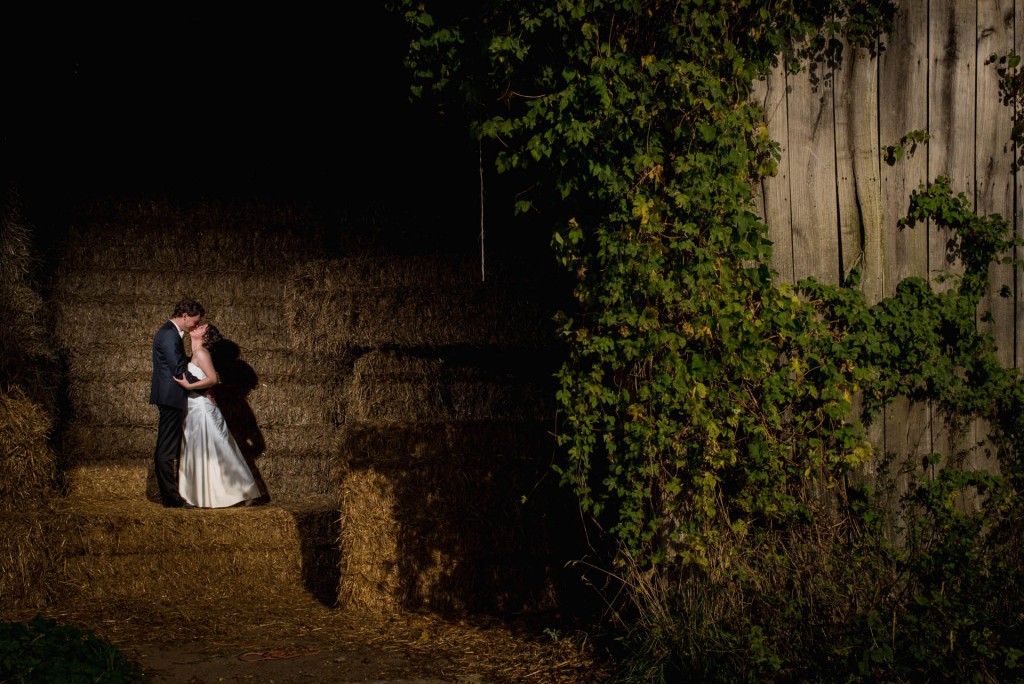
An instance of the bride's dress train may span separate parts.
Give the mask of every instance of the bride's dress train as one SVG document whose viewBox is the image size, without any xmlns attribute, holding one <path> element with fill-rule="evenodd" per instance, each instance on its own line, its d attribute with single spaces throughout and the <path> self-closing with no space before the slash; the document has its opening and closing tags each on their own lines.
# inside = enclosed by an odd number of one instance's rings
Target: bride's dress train
<svg viewBox="0 0 1024 684">
<path fill-rule="evenodd" d="M 234 439 L 231 435 L 219 407 L 204 395 L 189 391 L 188 404 L 179 469 L 179 493 L 189 503 L 202 508 L 216 508 L 232 506 L 243 501 L 259 498 L 260 492 L 254 477 Z M 189 371 L 197 378 L 202 379 L 206 377 L 202 369 L 189 362 Z"/>
</svg>

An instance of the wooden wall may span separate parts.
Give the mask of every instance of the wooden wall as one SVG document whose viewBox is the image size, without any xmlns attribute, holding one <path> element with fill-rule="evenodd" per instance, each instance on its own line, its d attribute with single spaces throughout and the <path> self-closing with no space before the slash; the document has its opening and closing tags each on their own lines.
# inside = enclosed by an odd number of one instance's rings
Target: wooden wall
<svg viewBox="0 0 1024 684">
<path fill-rule="evenodd" d="M 774 243 L 773 262 L 782 279 L 791 282 L 809 276 L 835 284 L 856 265 L 864 275 L 862 287 L 870 303 L 893 294 L 897 283 L 909 276 L 927 277 L 938 289 L 937 276 L 959 270 L 946 259 L 946 232 L 930 225 L 900 231 L 896 221 L 907 212 L 911 190 L 941 174 L 950 175 L 954 192 L 964 192 L 980 215 L 996 213 L 1011 219 L 1018 236 L 1024 219 L 1016 203 L 1024 177 L 1012 170 L 1017 151 L 1011 139 L 1013 110 L 1002 102 L 996 65 L 989 63 L 990 54 L 1024 53 L 1024 0 L 901 0 L 897 25 L 880 56 L 846 46 L 841 66 L 828 78 L 813 85 L 807 73 L 788 77 L 781 68 L 756 85 L 755 96 L 765 105 L 770 133 L 783 150 L 778 175 L 763 182 L 757 201 Z M 1024 366 L 1024 278 L 1007 265 L 992 266 L 993 294 L 980 309 L 993 311 L 994 323 L 980 323 L 995 335 L 1000 360 L 1009 367 Z M 887 451 L 911 455 L 945 450 L 947 438 L 927 406 L 912 406 L 901 400 L 889 407 L 882 422 L 869 427 L 873 443 Z M 883 159 L 884 150 L 912 130 L 927 130 L 931 140 L 893 165 Z M 1011 299 L 997 296 L 1002 285 L 1011 287 Z M 976 424 L 970 437 L 983 433 L 984 425 Z"/>
</svg>

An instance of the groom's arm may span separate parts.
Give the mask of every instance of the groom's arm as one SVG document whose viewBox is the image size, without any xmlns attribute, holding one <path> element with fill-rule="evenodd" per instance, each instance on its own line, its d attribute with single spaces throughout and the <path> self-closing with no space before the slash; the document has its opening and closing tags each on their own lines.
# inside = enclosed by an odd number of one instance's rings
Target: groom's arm
<svg viewBox="0 0 1024 684">
<path fill-rule="evenodd" d="M 158 336 L 157 345 L 157 351 L 164 360 L 166 365 L 171 371 L 172 377 L 179 377 L 183 375 L 191 382 L 198 381 L 197 377 L 187 371 L 187 365 L 182 348 L 181 339 L 173 328 L 164 331 Z"/>
</svg>

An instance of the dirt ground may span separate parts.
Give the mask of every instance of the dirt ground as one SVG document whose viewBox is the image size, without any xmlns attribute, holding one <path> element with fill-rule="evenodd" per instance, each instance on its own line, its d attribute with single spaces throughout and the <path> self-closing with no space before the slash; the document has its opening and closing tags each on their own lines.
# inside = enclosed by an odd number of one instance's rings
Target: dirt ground
<svg viewBox="0 0 1024 684">
<path fill-rule="evenodd" d="M 134 661 L 141 665 L 150 682 L 157 684 L 209 684 L 223 682 L 268 682 L 281 684 L 323 682 L 359 682 L 425 684 L 448 682 L 492 682 L 487 673 L 466 671 L 456 672 L 445 661 L 433 662 L 404 653 L 366 646 L 337 645 L 309 639 L 286 640 L 288 641 L 185 643 L 162 645 L 130 646 L 122 650 Z"/>
<path fill-rule="evenodd" d="M 484 617 L 443 617 L 427 614 L 360 614 L 328 608 L 299 593 L 289 599 L 278 595 L 273 602 L 233 609 L 217 606 L 152 605 L 140 600 L 132 604 L 97 601 L 43 610 L 43 616 L 90 630 L 114 643 L 129 660 L 138 663 L 152 684 L 209 684 L 253 682 L 273 684 L 293 684 L 319 682 L 398 684 L 541 682 L 548 683 L 604 682 L 608 677 L 608 666 L 595 655 L 597 649 L 584 631 L 545 629 Z M 28 613 L 15 619 L 31 619 Z"/>
</svg>

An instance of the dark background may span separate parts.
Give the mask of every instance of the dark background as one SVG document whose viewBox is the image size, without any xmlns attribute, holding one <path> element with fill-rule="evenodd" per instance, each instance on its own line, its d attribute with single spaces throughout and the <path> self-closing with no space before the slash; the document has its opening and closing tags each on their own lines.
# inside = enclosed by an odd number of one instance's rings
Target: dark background
<svg viewBox="0 0 1024 684">
<path fill-rule="evenodd" d="M 4 100 L 0 130 L 3 185 L 15 189 L 36 222 L 60 222 L 68 208 L 88 197 L 116 195 L 159 195 L 186 199 L 243 198 L 294 200 L 338 208 L 380 203 L 420 209 L 424 216 L 450 217 L 456 224 L 479 223 L 479 150 L 458 121 L 438 118 L 429 105 L 410 103 L 408 75 L 401 63 L 409 37 L 399 17 L 388 12 L 379 1 L 312 11 L 250 8 L 233 12 L 173 6 L 100 12 L 80 8 L 36 10 L 32 15 L 0 9 Z"/>
</svg>

